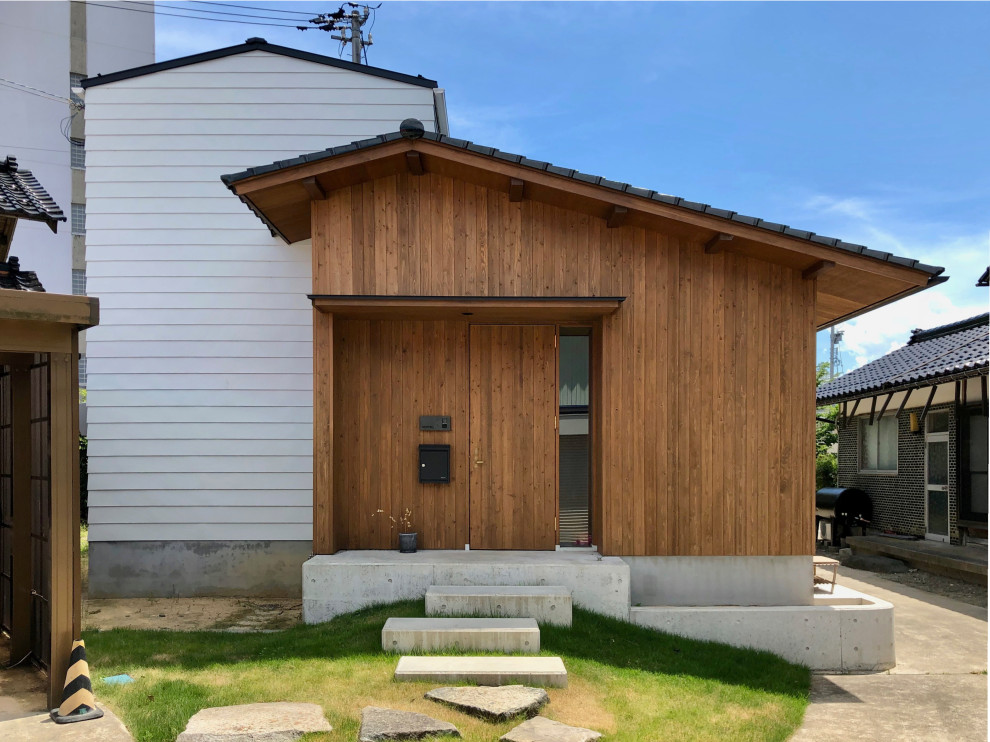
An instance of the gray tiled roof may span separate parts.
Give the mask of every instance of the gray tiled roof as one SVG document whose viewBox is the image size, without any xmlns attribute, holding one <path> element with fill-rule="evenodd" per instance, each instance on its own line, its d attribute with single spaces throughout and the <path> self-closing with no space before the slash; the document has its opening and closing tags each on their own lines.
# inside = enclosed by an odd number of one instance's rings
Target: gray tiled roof
<svg viewBox="0 0 990 742">
<path fill-rule="evenodd" d="M 824 404 L 871 395 L 881 391 L 920 387 L 945 377 L 957 377 L 987 373 L 990 342 L 988 338 L 990 315 L 984 314 L 951 324 L 926 330 L 915 330 L 906 345 L 855 370 L 821 385 L 817 392 L 818 402 Z"/>
<path fill-rule="evenodd" d="M 46 222 L 53 232 L 57 232 L 57 222 L 66 220 L 65 216 L 54 200 L 40 184 L 31 171 L 19 169 L 15 156 L 9 156 L 0 163 L 0 216 Z"/>
<path fill-rule="evenodd" d="M 772 222 L 651 190 L 562 167 L 455 138 L 431 132 L 425 132 L 422 138 L 482 155 L 514 163 L 522 166 L 644 198 L 777 233 L 923 271 L 934 277 L 942 273 L 945 268 L 925 264 L 913 259 L 896 256 L 886 252 L 873 250 L 861 245 Z M 323 150 L 221 176 L 221 180 L 230 188 L 239 181 L 255 176 L 273 172 L 303 164 L 324 160 L 359 150 L 375 147 L 403 138 L 398 131 Z"/>
<path fill-rule="evenodd" d="M 34 271 L 20 271 L 19 259 L 14 256 L 9 256 L 6 262 L 0 261 L 0 289 L 46 292 Z"/>
</svg>

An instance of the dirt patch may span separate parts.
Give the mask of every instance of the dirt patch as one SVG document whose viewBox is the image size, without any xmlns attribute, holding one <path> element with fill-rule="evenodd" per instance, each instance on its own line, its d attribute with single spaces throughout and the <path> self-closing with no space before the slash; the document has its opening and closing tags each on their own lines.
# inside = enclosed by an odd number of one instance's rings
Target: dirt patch
<svg viewBox="0 0 990 742">
<path fill-rule="evenodd" d="M 83 601 L 82 610 L 83 627 L 87 630 L 107 630 L 116 628 L 189 631 L 206 630 L 256 631 L 281 630 L 298 624 L 301 620 L 301 603 L 297 600 L 281 600 L 267 599 L 263 602 L 242 598 L 133 598 L 129 599 L 95 599 Z"/>
</svg>

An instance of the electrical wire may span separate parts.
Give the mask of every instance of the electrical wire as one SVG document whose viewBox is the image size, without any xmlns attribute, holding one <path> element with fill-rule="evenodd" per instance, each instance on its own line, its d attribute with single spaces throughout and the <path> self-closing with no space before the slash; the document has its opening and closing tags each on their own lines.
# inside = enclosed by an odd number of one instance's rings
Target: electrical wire
<svg viewBox="0 0 990 742">
<path fill-rule="evenodd" d="M 223 23 L 232 23 L 246 25 L 293 28 L 299 28 L 298 26 L 287 24 L 267 23 L 255 21 L 243 21 L 204 17 L 205 16 L 193 16 L 176 13 L 152 10 L 146 10 L 139 8 L 124 7 L 120 5 L 112 5 L 97 3 L 90 0 L 86 5 L 122 10 L 132 12 L 151 13 L 151 14 Z"/>
<path fill-rule="evenodd" d="M 197 13 L 208 13 L 212 14 L 233 16 L 247 18 L 257 18 L 269 20 L 290 21 L 293 19 L 273 17 L 275 16 L 247 14 L 234 12 L 229 12 L 190 8 L 180 5 L 170 5 L 160 2 L 150 3 L 133 0 L 123 0 L 130 5 L 140 5 L 151 6 L 157 8 L 161 7 Z M 211 19 L 221 21 L 225 19 Z M 198 16 L 189 16 L 192 17 L 200 17 Z"/>
<path fill-rule="evenodd" d="M 211 2 L 207 0 L 192 0 L 192 4 L 201 4 L 241 8 L 269 12 L 274 12 L 286 14 L 293 14 L 312 17 L 314 14 L 310 12 L 286 10 L 277 10 L 273 8 L 262 8 L 251 6 L 241 5 L 224 2 Z"/>
<path fill-rule="evenodd" d="M 62 102 L 77 106 L 76 102 L 62 96 L 45 91 L 34 87 L 8 80 L 4 78 L 0 78 L 0 84 L 24 92 L 51 100 L 57 102 Z"/>
</svg>

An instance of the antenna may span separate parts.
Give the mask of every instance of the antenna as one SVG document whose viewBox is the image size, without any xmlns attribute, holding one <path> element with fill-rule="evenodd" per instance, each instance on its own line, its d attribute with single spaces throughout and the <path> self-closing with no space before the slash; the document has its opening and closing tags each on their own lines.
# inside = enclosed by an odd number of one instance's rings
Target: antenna
<svg viewBox="0 0 990 742">
<path fill-rule="evenodd" d="M 347 44 L 351 45 L 352 62 L 356 64 L 367 63 L 367 55 L 366 48 L 374 44 L 370 31 L 367 40 L 364 39 L 362 28 L 371 18 L 374 26 L 374 18 L 373 14 L 381 5 L 373 7 L 358 3 L 348 2 L 341 5 L 336 12 L 322 14 L 308 21 L 312 26 L 297 26 L 298 30 L 303 31 L 317 29 L 331 33 L 331 38 L 341 42 L 341 52 Z M 345 12 L 345 7 L 353 8 L 350 13 Z"/>
<path fill-rule="evenodd" d="M 841 373 L 842 367 L 842 361 L 840 356 L 838 347 L 844 335 L 844 331 L 837 331 L 833 325 L 830 329 L 830 349 L 829 372 L 829 379 L 834 378 L 837 373 Z"/>
</svg>

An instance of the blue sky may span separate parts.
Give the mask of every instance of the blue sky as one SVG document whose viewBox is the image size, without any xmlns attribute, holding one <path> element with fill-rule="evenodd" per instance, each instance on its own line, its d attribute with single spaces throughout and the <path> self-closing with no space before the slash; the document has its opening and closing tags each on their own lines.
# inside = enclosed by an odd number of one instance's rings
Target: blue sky
<svg viewBox="0 0 990 742">
<path fill-rule="evenodd" d="M 369 58 L 372 65 L 433 78 L 446 90 L 452 135 L 518 153 L 945 266 L 950 282 L 845 324 L 842 362 L 847 371 L 904 343 L 912 328 L 938 325 L 987 311 L 988 291 L 973 286 L 990 260 L 990 3 L 444 3 L 390 1 L 377 12 Z M 237 43 L 249 36 L 335 56 L 339 46 L 323 32 L 196 21 L 158 15 L 156 56 L 161 60 Z M 336 4 L 238 0 L 238 5 L 318 12 L 335 9 Z M 265 12 L 165 0 L 158 10 L 183 13 L 165 5 L 246 13 Z M 827 359 L 827 333 L 819 333 L 819 356 Z"/>
</svg>

